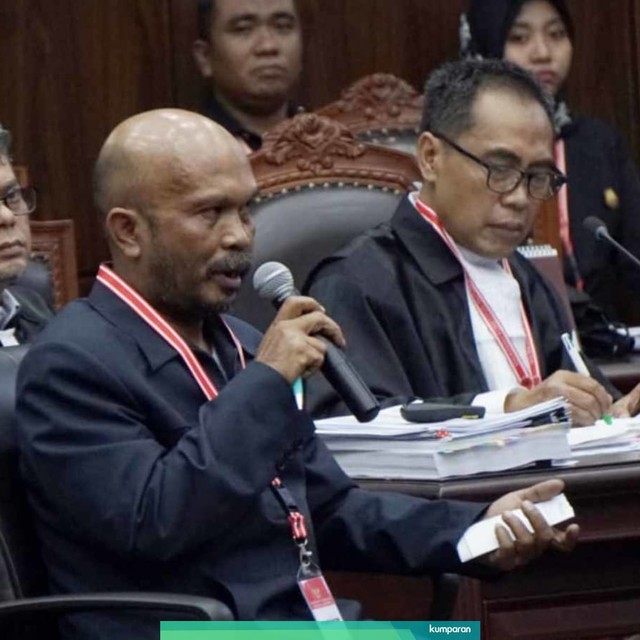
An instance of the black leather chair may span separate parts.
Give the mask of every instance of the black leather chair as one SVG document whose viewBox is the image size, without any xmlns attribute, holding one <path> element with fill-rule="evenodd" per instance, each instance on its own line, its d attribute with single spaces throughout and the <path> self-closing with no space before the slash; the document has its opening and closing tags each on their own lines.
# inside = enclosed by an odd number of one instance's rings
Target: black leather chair
<svg viewBox="0 0 640 640">
<path fill-rule="evenodd" d="M 225 604 L 217 600 L 197 596 L 159 593 L 98 593 L 57 596 L 48 595 L 46 575 L 18 466 L 18 455 L 14 430 L 15 383 L 18 366 L 28 347 L 28 345 L 0 348 L 0 637 L 4 640 L 27 640 L 38 638 L 56 639 L 50 617 L 62 614 L 84 611 L 109 610 L 120 612 L 129 610 L 146 611 L 165 619 L 230 620 L 234 618 Z"/>
<path fill-rule="evenodd" d="M 45 300 L 52 309 L 56 306 L 52 273 L 49 265 L 44 260 L 37 260 L 32 258 L 28 262 L 25 270 L 16 280 L 15 284 L 34 290 Z"/>
<path fill-rule="evenodd" d="M 415 159 L 410 155 L 390 149 L 358 142 L 346 128 L 330 119 L 311 114 L 300 114 L 271 131 L 265 138 L 263 148 L 249 158 L 259 186 L 259 195 L 250 206 L 256 229 L 254 247 L 254 268 L 267 261 L 275 260 L 286 264 L 292 271 L 297 287 L 301 289 L 311 269 L 324 257 L 330 255 L 362 231 L 390 218 L 403 194 L 407 192 L 420 177 Z M 273 308 L 254 293 L 249 276 L 232 311 L 263 331 L 274 316 Z"/>
</svg>

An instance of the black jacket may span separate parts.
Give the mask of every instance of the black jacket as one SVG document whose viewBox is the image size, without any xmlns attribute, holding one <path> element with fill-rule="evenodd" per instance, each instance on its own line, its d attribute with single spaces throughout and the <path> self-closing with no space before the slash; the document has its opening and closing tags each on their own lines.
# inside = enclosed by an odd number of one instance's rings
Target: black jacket
<svg viewBox="0 0 640 640">
<path fill-rule="evenodd" d="M 218 596 L 226 600 L 240 619 L 310 619 L 296 583 L 299 560 L 286 517 L 269 486 L 277 472 L 290 489 L 300 510 L 306 515 L 315 559 L 325 568 L 423 574 L 433 570 L 484 571 L 478 566 L 459 564 L 454 544 L 487 505 L 427 500 L 388 493 L 378 494 L 361 490 L 343 472 L 315 433 L 309 415 L 297 409 L 290 386 L 275 369 L 251 360 L 261 336 L 245 322 L 227 317 L 250 362 L 242 371 L 233 344 L 218 322 L 212 333 L 228 382 L 209 353 L 194 352 L 220 391 L 218 398 L 208 402 L 176 352 L 98 281 L 89 298 L 71 303 L 51 322 L 26 355 L 18 375 L 17 432 L 25 481 L 34 511 L 53 590 L 58 593 L 120 590 L 160 591 Z M 148 616 L 111 614 L 76 616 L 63 637 L 86 640 L 150 640 L 158 637 L 157 621 Z M 359 615 L 357 606 L 340 603 L 346 619 Z"/>
<path fill-rule="evenodd" d="M 390 405 L 414 397 L 448 399 L 468 404 L 477 393 L 489 391 L 476 350 L 469 311 L 462 267 L 434 230 L 420 216 L 406 197 L 400 204 L 392 220 L 362 235 L 334 256 L 323 261 L 311 274 L 307 288 L 310 294 L 319 300 L 344 331 L 349 357 L 377 397 Z M 525 258 L 515 253 L 509 259 L 514 275 L 520 284 L 525 308 L 531 324 L 543 378 L 561 368 L 574 370 L 561 344 L 560 334 L 570 330 L 560 301 L 551 287 Z M 316 375 L 306 384 L 308 408 L 316 416 L 346 413 L 345 408 L 321 376 Z"/>
</svg>

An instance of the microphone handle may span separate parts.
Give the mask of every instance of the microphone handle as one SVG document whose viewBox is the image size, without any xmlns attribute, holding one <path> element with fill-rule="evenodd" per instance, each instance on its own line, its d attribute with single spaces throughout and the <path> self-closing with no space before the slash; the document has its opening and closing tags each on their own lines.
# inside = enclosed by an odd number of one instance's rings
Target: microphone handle
<svg viewBox="0 0 640 640">
<path fill-rule="evenodd" d="M 360 375 L 347 358 L 346 354 L 328 339 L 323 336 L 317 336 L 326 346 L 326 355 L 321 371 L 326 379 L 343 401 L 349 410 L 359 422 L 367 422 L 373 420 L 379 412 L 380 406 L 378 401 Z M 271 301 L 278 309 L 290 295 L 300 295 L 297 289 L 293 289 Z"/>
<path fill-rule="evenodd" d="M 608 231 L 599 235 L 600 238 L 605 239 L 610 243 L 629 260 L 638 268 L 640 268 L 640 260 L 622 245 L 609 235 Z"/>
<path fill-rule="evenodd" d="M 377 400 L 360 375 L 347 358 L 344 352 L 329 340 L 321 336 L 317 336 L 326 344 L 325 360 L 321 370 L 326 379 L 342 399 L 347 407 L 359 422 L 367 422 L 373 420 L 378 414 L 380 407 Z"/>
</svg>

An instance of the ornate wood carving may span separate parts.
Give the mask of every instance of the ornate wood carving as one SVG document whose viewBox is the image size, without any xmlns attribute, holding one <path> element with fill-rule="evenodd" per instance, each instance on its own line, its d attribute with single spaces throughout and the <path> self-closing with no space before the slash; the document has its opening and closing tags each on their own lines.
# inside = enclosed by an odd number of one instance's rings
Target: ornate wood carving
<svg viewBox="0 0 640 640">
<path fill-rule="evenodd" d="M 78 296 L 78 282 L 73 220 L 67 219 L 63 220 L 30 221 L 32 240 L 32 258 L 43 262 L 50 268 L 51 272 L 54 291 L 54 302 L 57 309 Z"/>
<path fill-rule="evenodd" d="M 317 174 L 323 169 L 330 169 L 335 165 L 335 157 L 356 158 L 364 154 L 365 150 L 363 145 L 355 141 L 354 137 L 347 128 L 334 121 L 311 114 L 302 114 L 280 126 L 269 135 L 273 135 L 273 141 L 267 144 L 268 148 L 266 157 L 267 161 L 280 166 L 290 160 L 297 159 L 297 165 L 300 171 L 310 171 Z"/>
<path fill-rule="evenodd" d="M 316 113 L 333 118 L 348 126 L 350 130 L 357 134 L 378 130 L 417 130 L 421 116 L 423 98 L 410 84 L 393 74 L 376 73 L 360 79 L 343 91 L 339 100 L 317 110 Z"/>
<path fill-rule="evenodd" d="M 395 150 L 379 147 L 357 141 L 352 132 L 336 121 L 314 114 L 299 114 L 277 126 L 265 136 L 262 149 L 249 157 L 259 185 L 261 196 L 287 189 L 334 183 L 356 184 L 404 191 L 412 188 L 414 182 L 421 179 L 414 156 Z"/>
</svg>

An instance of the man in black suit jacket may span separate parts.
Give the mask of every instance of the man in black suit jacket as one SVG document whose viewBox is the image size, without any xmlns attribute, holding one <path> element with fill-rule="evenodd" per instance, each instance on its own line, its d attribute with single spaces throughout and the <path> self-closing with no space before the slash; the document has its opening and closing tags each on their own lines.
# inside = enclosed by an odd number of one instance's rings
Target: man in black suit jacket
<svg viewBox="0 0 640 640">
<path fill-rule="evenodd" d="M 18 432 L 24 473 L 54 591 L 65 593 L 113 590 L 153 590 L 213 595 L 225 600 L 240 619 L 311 619 L 296 580 L 301 560 L 282 500 L 287 497 L 272 481 L 278 475 L 307 523 L 307 547 L 325 568 L 420 574 L 443 570 L 476 573 L 511 568 L 541 553 L 551 543 L 569 549 L 576 542 L 576 524 L 563 533 L 549 528 L 531 503 L 560 492 L 563 483 L 553 480 L 504 497 L 490 505 L 421 499 L 362 491 L 345 475 L 316 436 L 309 416 L 297 408 L 291 386 L 296 379 L 316 371 L 324 359 L 324 345 L 314 335 L 321 333 L 343 346 L 341 330 L 311 297 L 289 298 L 264 336 L 225 312 L 249 267 L 253 230 L 247 205 L 257 186 L 242 148 L 226 131 L 205 117 L 178 110 L 161 110 L 135 116 L 116 127 L 100 153 L 95 172 L 95 200 L 104 215 L 113 262 L 102 266 L 89 298 L 71 303 L 53 320 L 25 358 L 18 378 Z M 454 546 L 467 527 L 477 519 L 521 506 L 534 527 L 532 534 L 512 514 L 503 515 L 516 534 L 515 543 L 498 527 L 501 548 L 478 563 L 461 566 Z M 156 639 L 158 623 L 142 616 L 77 615 L 64 625 L 64 640 Z M 344 619 L 360 615 L 355 603 L 338 603 Z M 303 545 L 305 534 L 296 527 L 296 542 Z"/>
<path fill-rule="evenodd" d="M 532 76 L 507 62 L 470 60 L 447 64 L 433 72 L 426 84 L 422 131 L 416 154 L 423 178 L 422 188 L 402 201 L 390 222 L 364 234 L 321 263 L 309 277 L 308 291 L 321 302 L 346 333 L 349 353 L 368 385 L 380 399 L 395 405 L 413 397 L 442 398 L 481 405 L 492 411 L 514 411 L 562 395 L 570 403 L 574 424 L 591 424 L 605 414 L 635 415 L 640 408 L 640 386 L 613 402 L 618 393 L 595 367 L 588 376 L 576 371 L 561 342 L 561 334 L 572 331 L 557 297 L 537 271 L 514 250 L 527 238 L 541 202 L 557 193 L 566 180 L 555 165 L 553 151 L 554 132 L 550 104 Z M 345 412 L 339 397 L 317 375 L 307 383 L 307 406 L 316 417 Z"/>
<path fill-rule="evenodd" d="M 31 341 L 53 314 L 48 305 L 37 292 L 13 283 L 26 268 L 31 246 L 31 236 L 28 216 L 36 209 L 36 193 L 32 187 L 20 187 L 12 167 L 10 155 L 11 133 L 0 125 L 0 346 L 10 346 Z"/>
</svg>

